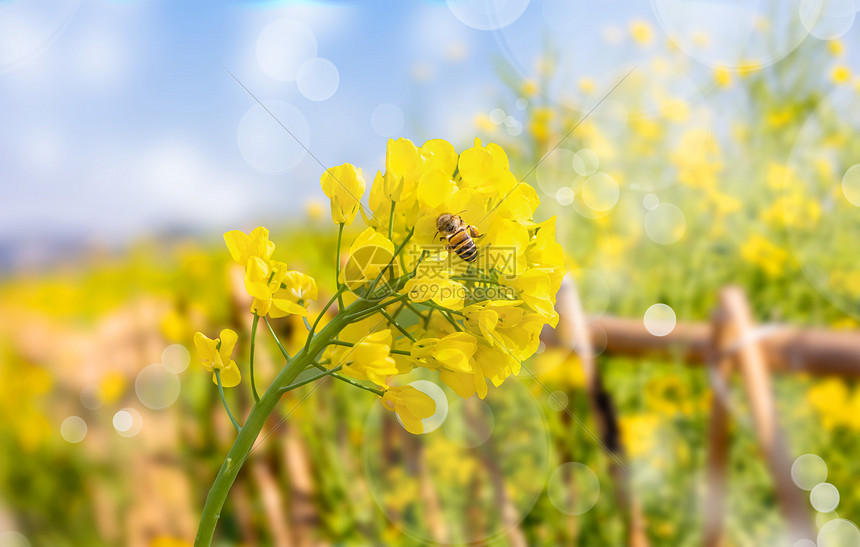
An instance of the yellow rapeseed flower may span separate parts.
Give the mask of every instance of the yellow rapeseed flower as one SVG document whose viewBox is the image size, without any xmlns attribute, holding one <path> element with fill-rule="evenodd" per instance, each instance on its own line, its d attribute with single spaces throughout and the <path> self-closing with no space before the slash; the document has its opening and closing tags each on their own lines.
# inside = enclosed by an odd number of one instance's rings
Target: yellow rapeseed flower
<svg viewBox="0 0 860 547">
<path fill-rule="evenodd" d="M 241 375 L 238 367 L 231 357 L 233 350 L 238 339 L 237 333 L 229 329 L 223 329 L 220 334 L 220 338 L 210 339 L 200 332 L 195 333 L 194 338 L 195 347 L 205 369 L 213 374 L 213 382 L 217 383 L 215 371 L 219 371 L 223 387 L 234 387 L 240 383 Z"/>
<path fill-rule="evenodd" d="M 383 405 L 386 409 L 394 411 L 400 418 L 405 428 L 413 434 L 420 434 L 424 431 L 422 420 L 431 417 L 436 411 L 436 405 L 434 400 L 430 397 L 412 386 L 393 387 L 388 388 L 383 395 L 382 400 Z"/>
<path fill-rule="evenodd" d="M 753 234 L 741 247 L 741 257 L 746 261 L 757 266 L 760 269 L 769 277 L 778 277 L 782 275 L 789 256 L 786 250 L 776 245 L 767 239 L 757 234 Z"/>
<path fill-rule="evenodd" d="M 366 184 L 361 170 L 350 164 L 344 164 L 326 170 L 321 177 L 321 185 L 324 193 L 330 198 L 332 218 L 334 222 L 340 224 L 351 225 L 361 207 L 360 200 L 364 192 Z"/>
</svg>

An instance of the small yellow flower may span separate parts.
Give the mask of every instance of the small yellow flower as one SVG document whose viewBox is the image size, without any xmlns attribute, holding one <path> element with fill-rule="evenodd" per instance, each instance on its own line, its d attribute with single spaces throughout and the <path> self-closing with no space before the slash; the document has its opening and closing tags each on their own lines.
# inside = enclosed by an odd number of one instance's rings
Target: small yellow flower
<svg viewBox="0 0 860 547">
<path fill-rule="evenodd" d="M 271 307 L 268 314 L 274 318 L 284 317 L 293 314 L 307 316 L 307 307 L 310 301 L 317 299 L 318 293 L 316 284 L 313 278 L 297 271 L 287 271 L 281 278 L 279 285 L 271 296 Z"/>
<path fill-rule="evenodd" d="M 395 412 L 399 417 L 407 431 L 414 434 L 420 434 L 424 432 L 422 420 L 431 417 L 436 411 L 435 401 L 427 395 L 411 386 L 403 386 L 401 387 L 389 387 L 382 396 L 382 403 L 385 408 Z"/>
<path fill-rule="evenodd" d="M 412 352 L 412 356 L 418 359 L 424 360 L 429 367 L 436 369 L 445 368 L 453 371 L 472 372 L 473 357 L 477 348 L 477 340 L 472 334 L 461 332 L 454 332 L 442 338 L 425 338 L 415 342 Z"/>
<path fill-rule="evenodd" d="M 640 20 L 636 20 L 631 23 L 630 28 L 630 34 L 635 41 L 641 45 L 645 45 L 650 44 L 653 38 L 653 31 L 651 27 L 647 22 Z"/>
<path fill-rule="evenodd" d="M 831 78 L 834 83 L 838 85 L 845 83 L 849 81 L 851 77 L 851 69 L 844 65 L 839 65 L 834 67 L 831 73 Z"/>
<path fill-rule="evenodd" d="M 351 246 L 348 260 L 341 274 L 341 280 L 351 290 L 355 290 L 367 283 L 374 281 L 377 277 L 390 263 L 394 254 L 394 244 L 387 238 L 369 227 L 359 234 Z M 399 265 L 395 260 L 392 266 L 396 271 Z"/>
<path fill-rule="evenodd" d="M 332 218 L 335 223 L 349 225 L 353 222 L 361 206 L 360 201 L 366 186 L 361 170 L 348 163 L 327 169 L 321 177 L 321 185 L 324 193 L 330 198 Z"/>
<path fill-rule="evenodd" d="M 229 329 L 223 329 L 220 334 L 220 338 L 210 339 L 200 332 L 195 333 L 194 338 L 195 347 L 205 369 L 213 374 L 212 378 L 214 383 L 218 382 L 214 371 L 220 371 L 222 387 L 234 387 L 240 383 L 241 375 L 236 363 L 232 360 L 231 355 L 238 339 L 237 333 Z"/>
<path fill-rule="evenodd" d="M 269 241 L 269 233 L 267 229 L 263 227 L 257 227 L 247 235 L 238 230 L 233 230 L 225 233 L 223 237 L 230 253 L 235 262 L 243 267 L 247 266 L 249 260 L 256 257 L 268 262 L 274 250 L 275 246 L 273 242 Z"/>
<path fill-rule="evenodd" d="M 556 286 L 551 280 L 549 271 L 538 268 L 533 268 L 514 278 L 503 278 L 502 283 L 517 290 L 517 297 L 524 302 L 533 310 L 548 320 L 553 327 L 557 323 L 558 315 L 554 308 L 555 304 L 555 293 L 552 289 Z"/>
<path fill-rule="evenodd" d="M 439 305 L 452 310 L 458 310 L 463 307 L 466 290 L 465 286 L 450 279 L 449 273 L 438 266 L 441 262 L 435 263 L 426 261 L 418 266 L 416 276 L 406 282 L 403 290 L 412 302 L 420 303 L 432 300 Z"/>
<path fill-rule="evenodd" d="M 369 334 L 364 334 L 360 338 L 351 340 L 354 345 L 350 347 L 344 346 L 329 346 L 324 355 L 331 360 L 330 367 L 343 366 L 342 372 L 347 375 L 359 380 L 367 380 L 384 387 L 388 377 L 398 374 L 398 370 L 395 360 L 389 355 L 393 337 L 389 328 Z M 341 338 L 352 338 L 348 335 L 342 335 Z"/>
</svg>

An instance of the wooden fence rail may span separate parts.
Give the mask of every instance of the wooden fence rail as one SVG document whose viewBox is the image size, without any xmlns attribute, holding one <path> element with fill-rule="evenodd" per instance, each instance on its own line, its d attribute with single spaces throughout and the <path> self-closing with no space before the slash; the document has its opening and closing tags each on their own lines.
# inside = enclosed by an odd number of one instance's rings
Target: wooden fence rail
<svg viewBox="0 0 860 547">
<path fill-rule="evenodd" d="M 759 342 L 770 370 L 785 372 L 803 372 L 815 375 L 832 375 L 860 377 L 860 333 L 853 331 L 832 331 L 821 329 L 805 329 L 801 327 L 778 324 L 761 325 L 730 344 L 729 351 L 735 350 L 746 343 Z M 649 356 L 676 356 L 693 365 L 703 365 L 707 363 L 712 349 L 712 325 L 704 323 L 678 323 L 673 331 L 665 336 L 655 336 L 647 331 L 641 319 L 631 319 L 612 317 L 600 317 L 589 320 L 592 343 L 598 346 L 605 342 L 605 354 L 636 357 Z"/>
</svg>

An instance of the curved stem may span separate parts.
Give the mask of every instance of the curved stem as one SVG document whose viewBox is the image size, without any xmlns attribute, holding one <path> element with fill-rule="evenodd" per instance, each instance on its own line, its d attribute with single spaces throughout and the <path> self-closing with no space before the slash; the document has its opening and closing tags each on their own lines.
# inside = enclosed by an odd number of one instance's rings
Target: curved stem
<svg viewBox="0 0 860 547">
<path fill-rule="evenodd" d="M 273 329 L 269 321 L 267 316 L 264 319 L 268 328 L 284 358 L 289 362 L 292 359 L 280 341 Z"/>
<path fill-rule="evenodd" d="M 250 381 L 253 395 L 255 402 L 259 402 L 260 398 L 256 389 L 255 382 L 254 365 L 255 345 L 255 341 L 259 318 L 259 316 L 255 313 L 252 325 L 251 334 L 249 365 L 250 371 Z"/>
<path fill-rule="evenodd" d="M 237 433 L 241 433 L 242 428 L 234 417 L 230 410 L 224 394 L 223 388 L 220 376 L 220 372 L 217 368 L 214 372 L 216 377 L 216 381 L 221 399 L 224 407 Z"/>
<path fill-rule="evenodd" d="M 342 237 L 344 228 L 344 224 L 340 222 L 339 226 L 337 242 L 336 267 L 336 273 L 335 286 L 339 289 L 341 288 L 340 279 L 340 269 L 341 251 Z M 339 290 L 337 294 L 338 308 L 339 311 L 344 308 L 342 297 L 342 292 Z"/>
<path fill-rule="evenodd" d="M 296 382 L 292 384 L 281 389 L 281 393 L 285 393 L 293 390 L 297 388 L 308 384 L 325 377 L 333 374 L 340 370 L 343 366 L 339 366 L 332 369 L 328 370 L 322 373 L 306 379 L 301 381 Z"/>
<path fill-rule="evenodd" d="M 316 355 L 324 348 L 328 340 L 332 339 L 349 323 L 348 314 L 339 314 L 323 327 L 317 336 L 283 367 L 261 398 L 252 409 L 220 468 L 206 499 L 195 540 L 195 546 L 207 546 L 211 544 L 215 528 L 228 493 L 261 430 L 282 396 L 281 389 L 294 381 L 301 371 L 315 362 Z M 348 307 L 345 311 L 356 313 L 372 305 L 365 301 L 358 301 Z"/>
<path fill-rule="evenodd" d="M 368 391 L 377 395 L 381 397 L 384 393 L 384 391 L 372 388 L 349 378 L 339 374 L 333 373 L 332 375 L 334 378 L 358 388 Z M 328 370 L 320 364 L 315 362 L 310 364 L 321 370 Z"/>
</svg>

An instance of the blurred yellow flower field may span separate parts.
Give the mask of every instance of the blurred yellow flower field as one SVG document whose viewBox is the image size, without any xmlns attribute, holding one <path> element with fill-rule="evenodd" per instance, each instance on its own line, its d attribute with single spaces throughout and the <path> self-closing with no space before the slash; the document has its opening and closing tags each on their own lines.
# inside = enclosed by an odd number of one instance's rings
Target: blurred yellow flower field
<svg viewBox="0 0 860 547">
<path fill-rule="evenodd" d="M 470 136 L 459 141 L 389 139 L 381 171 L 347 163 L 324 169 L 316 193 L 290 215 L 224 233 L 143 239 L 118 252 L 97 249 L 44 269 L 9 271 L 0 282 L 0 469 L 0 515 L 34 545 L 191 545 L 213 480 L 241 469 L 224 506 L 209 513 L 217 545 L 622 545 L 631 543 L 632 518 L 623 502 L 629 482 L 644 537 L 653 545 L 701 545 L 705 540 L 710 429 L 718 403 L 727 413 L 725 545 L 781 545 L 790 537 L 743 380 L 737 373 L 720 386 L 709 367 L 689 363 L 682 345 L 662 357 L 613 355 L 600 328 L 589 331 L 592 355 L 557 341 L 566 319 L 555 310 L 562 277 L 569 274 L 588 318 L 631 317 L 658 338 L 683 325 L 712 323 L 722 287 L 741 286 L 765 341 L 786 325 L 857 332 L 860 325 L 860 140 L 860 110 L 853 35 L 805 42 L 779 59 L 755 58 L 758 41 L 733 62 L 693 63 L 713 53 L 716 36 L 697 28 L 680 37 L 635 16 L 610 27 L 600 48 L 628 48 L 636 59 L 605 74 L 571 66 L 572 53 L 547 41 L 527 71 L 512 62 L 499 63 L 492 109 L 466 117 Z M 859 518 L 860 388 L 855 377 L 801 373 L 788 367 L 772 374 L 776 417 L 784 430 L 791 472 L 822 545 L 851 545 Z M 237 463 L 227 453 L 285 364 L 318 350 L 270 399 L 272 411 L 252 422 L 259 430 Z M 753 27 L 765 35 L 784 21 L 760 17 Z M 596 409 L 608 406 L 618 420 L 608 429 Z M 439 220 L 446 213 L 463 221 L 451 231 Z M 594 362 L 603 385 L 596 402 Z"/>
</svg>

